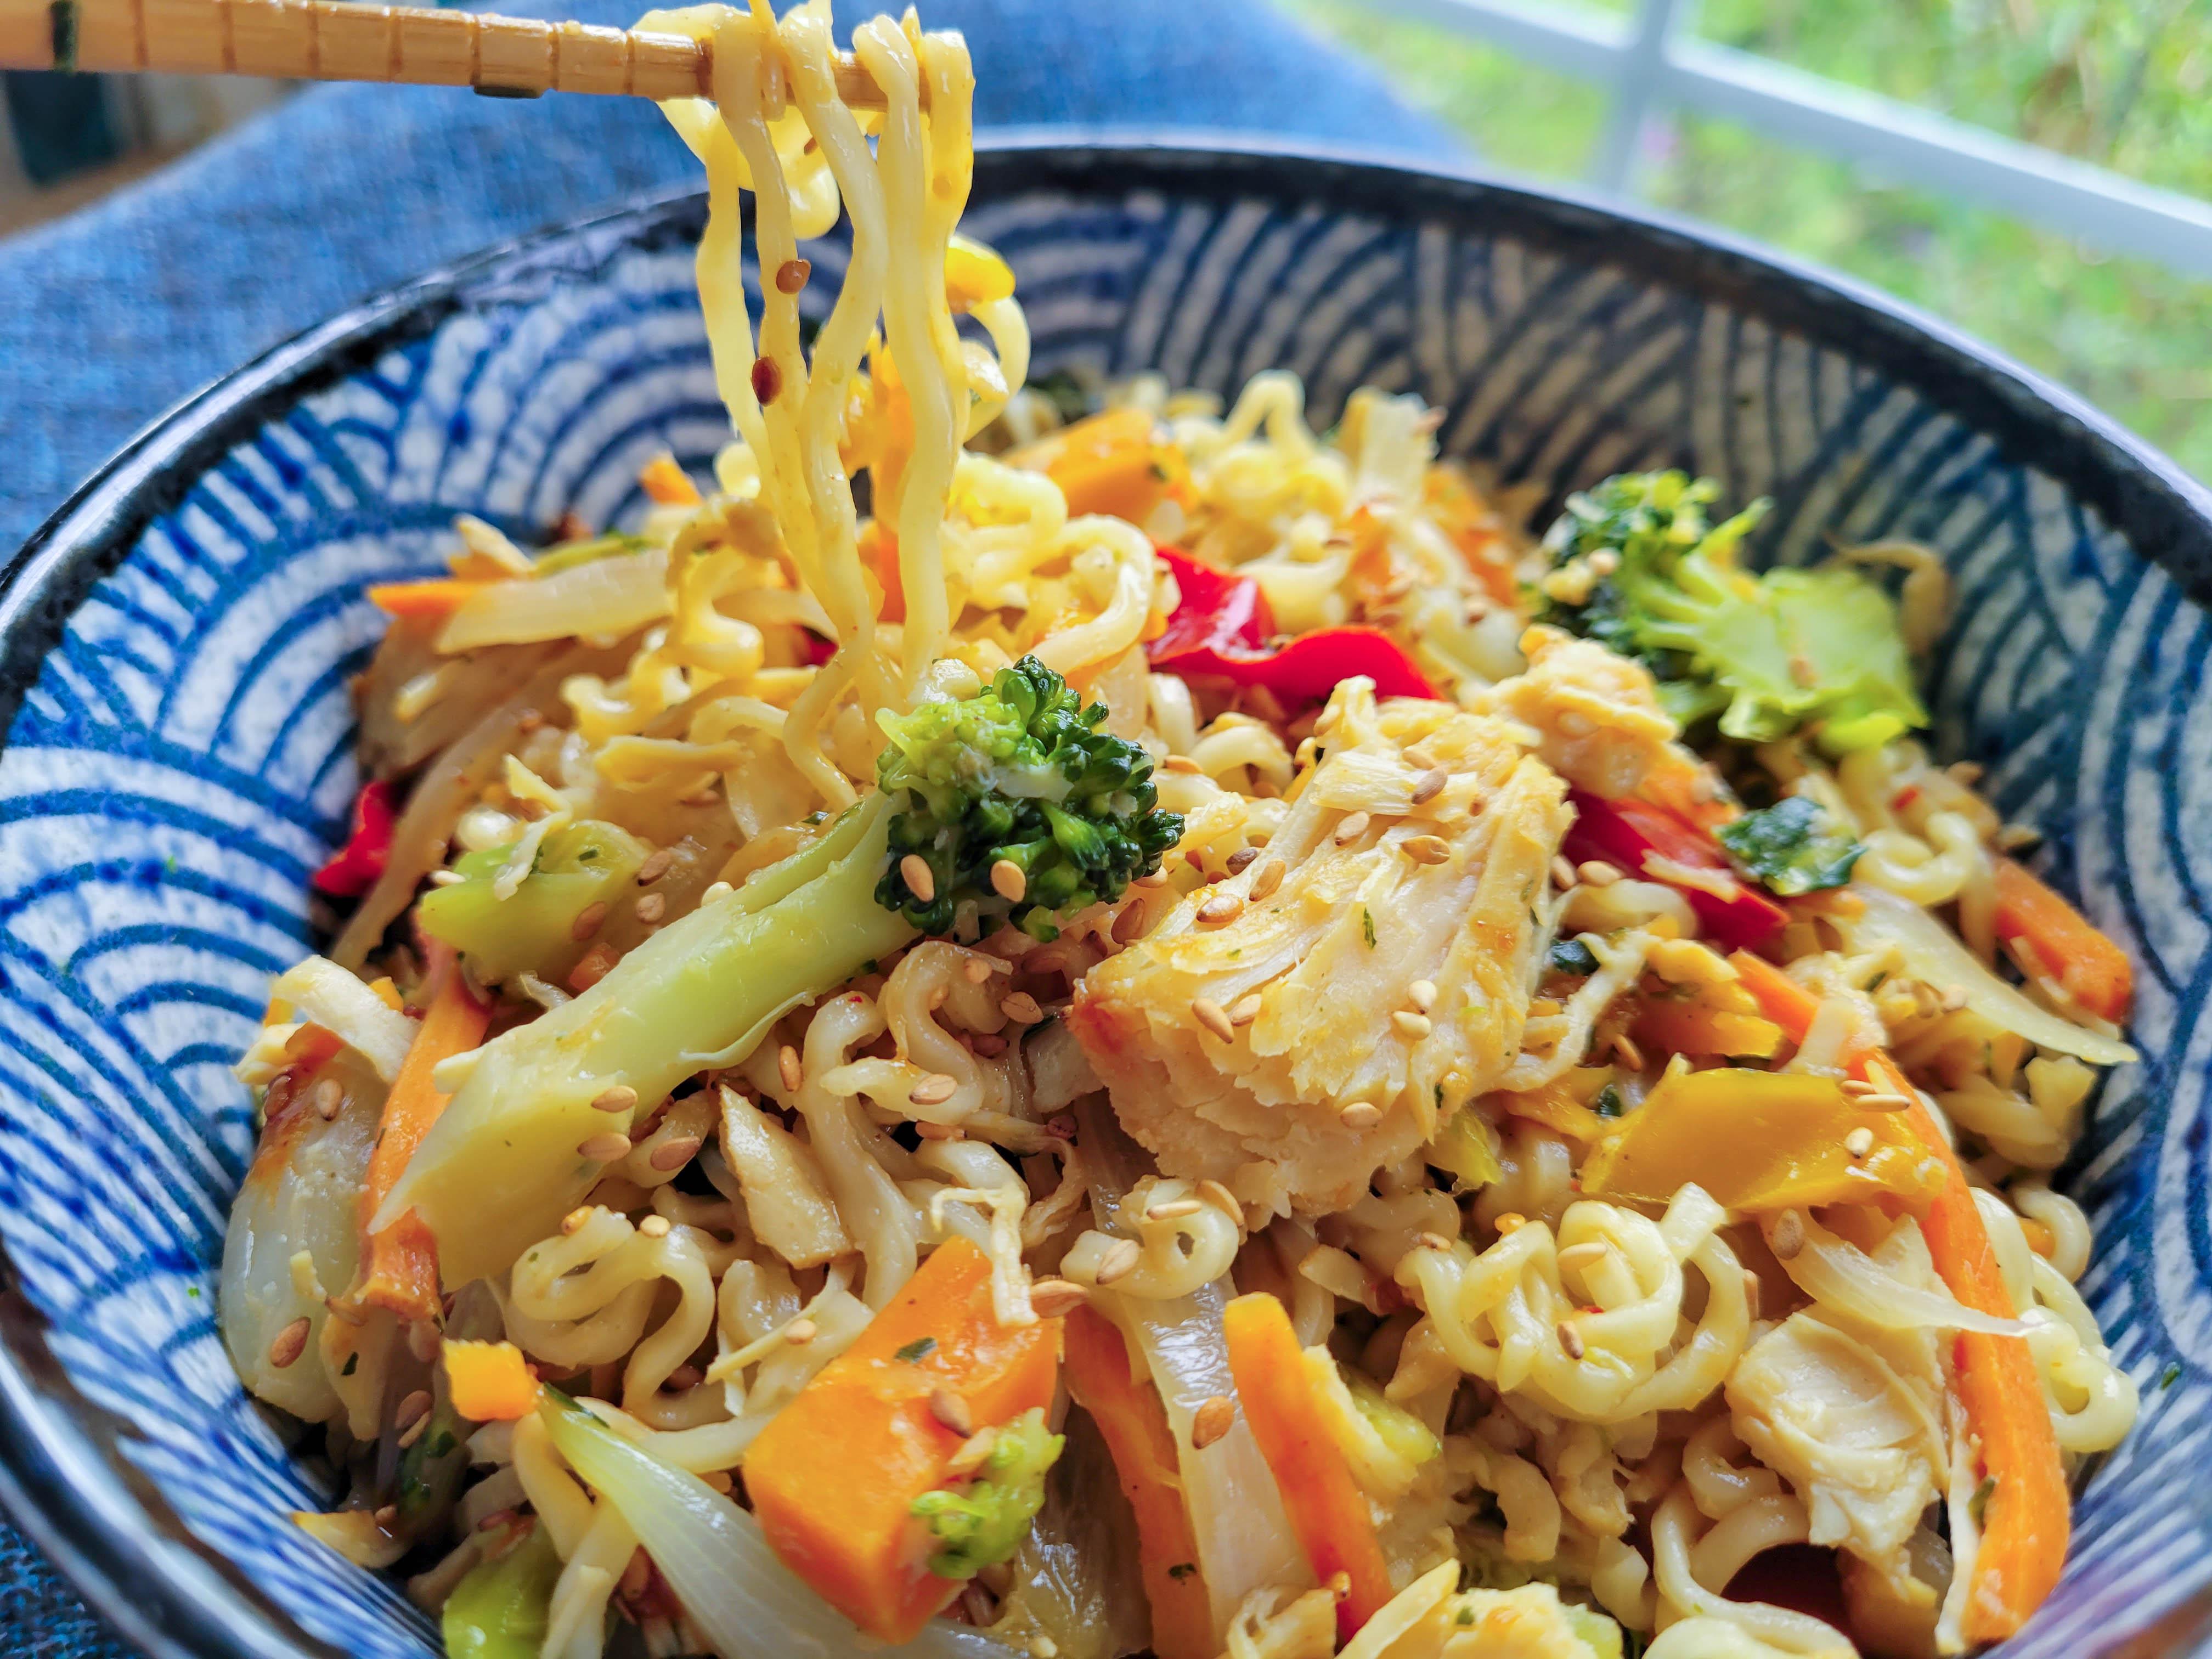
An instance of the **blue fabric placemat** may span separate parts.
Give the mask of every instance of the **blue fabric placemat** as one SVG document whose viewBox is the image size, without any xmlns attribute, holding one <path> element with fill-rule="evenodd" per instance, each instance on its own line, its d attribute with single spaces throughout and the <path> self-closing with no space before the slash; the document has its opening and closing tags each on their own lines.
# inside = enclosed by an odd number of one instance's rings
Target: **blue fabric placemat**
<svg viewBox="0 0 2212 1659">
<path fill-rule="evenodd" d="M 313 90 L 98 207 L 0 244 L 0 550 L 14 548 L 98 465 L 149 419 L 192 390 L 374 291 L 483 246 L 638 193 L 694 179 L 696 165 L 649 105 L 558 95 L 532 102 L 481 99 L 448 90 L 345 86 Z M 978 125 L 1068 125 L 1269 131 L 1449 157 L 1460 143 L 1400 104 L 1367 70 L 1256 0 L 1125 0 L 1108 9 L 1067 0 L 925 0 L 926 23 L 964 30 L 978 64 Z M 0 1524 L 0 1654 L 13 1659 L 107 1659 L 125 1654 L 16 1533 Z M 582 4 L 516 6 L 533 14 L 626 24 L 635 8 L 586 0 Z M 840 3 L 840 33 L 866 10 Z"/>
</svg>

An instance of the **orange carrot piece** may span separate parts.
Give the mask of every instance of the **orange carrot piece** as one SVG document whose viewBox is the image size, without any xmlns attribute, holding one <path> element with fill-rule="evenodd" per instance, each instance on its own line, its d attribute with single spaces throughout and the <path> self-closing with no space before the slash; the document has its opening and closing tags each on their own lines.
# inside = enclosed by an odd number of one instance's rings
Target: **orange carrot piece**
<svg viewBox="0 0 2212 1659">
<path fill-rule="evenodd" d="M 1341 1573 L 1349 1584 L 1337 1607 L 1340 1641 L 1348 1639 L 1392 1598 L 1389 1570 L 1367 1503 L 1313 1393 L 1302 1351 L 1281 1302 L 1262 1292 L 1239 1296 L 1224 1309 L 1224 1322 L 1230 1364 L 1243 1412 L 1274 1478 L 1288 1518 L 1317 1578 L 1326 1585 Z"/>
<path fill-rule="evenodd" d="M 449 1340 L 441 1344 L 453 1407 L 459 1415 L 474 1422 L 515 1421 L 537 1409 L 539 1385 L 520 1350 L 513 1343 Z"/>
<path fill-rule="evenodd" d="M 409 582 L 372 586 L 366 592 L 370 602 L 398 620 L 431 621 L 441 619 L 490 584 L 480 581 L 442 578 Z"/>
<path fill-rule="evenodd" d="M 1146 517 L 1163 495 L 1165 481 L 1153 458 L 1153 416 L 1133 406 L 1111 410 L 1084 419 L 1010 453 L 1004 459 L 1011 465 L 1045 473 L 1061 489 L 1071 516 L 1104 513 L 1136 524 Z"/>
<path fill-rule="evenodd" d="M 2022 1339 L 1962 1331 L 1954 1340 L 1960 1393 L 1971 1428 L 1979 1440 L 1984 1474 L 1992 1483 L 1963 1624 L 1970 1642 L 1996 1642 L 2017 1632 L 2050 1593 L 2062 1571 L 2070 1532 L 2070 1500 L 2033 1355 Z M 1920 1138 L 1944 1159 L 1944 1183 L 1921 1218 L 1935 1266 L 1954 1296 L 1970 1308 L 2005 1318 L 2014 1316 L 1989 1237 L 1963 1170 L 1920 1098 L 1889 1057 L 1875 1049 L 1858 1054 L 1848 1061 L 1854 1073 L 1911 1102 L 1905 1115 Z M 1731 957 L 1746 987 L 1790 1037 L 1802 1040 L 1818 1007 L 1817 998 L 1764 960 L 1739 951 Z"/>
<path fill-rule="evenodd" d="M 882 621 L 898 623 L 905 620 L 905 605 L 897 536 L 877 520 L 862 532 L 859 546 L 863 558 L 870 563 L 884 593 Z"/>
<path fill-rule="evenodd" d="M 976 1429 L 1004 1424 L 1030 1409 L 1049 1407 L 1057 1382 L 1062 1322 L 1054 1317 L 1025 1326 L 1000 1326 L 994 1314 L 989 1261 L 974 1245 L 956 1237 L 937 1249 L 895 1299 L 875 1316 L 855 1343 L 810 1382 L 751 1445 L 742 1465 L 746 1490 L 766 1538 L 783 1563 L 864 1632 L 889 1644 L 909 1641 L 959 1590 L 961 1583 L 928 1572 L 928 1536 L 910 1514 L 915 1500 L 946 1482 L 946 1466 L 964 1439 L 932 1411 L 932 1396 L 945 1392 L 961 1401 Z"/>
<path fill-rule="evenodd" d="M 1196 1539 L 1182 1498 L 1178 1449 L 1158 1391 L 1149 1376 L 1139 1374 L 1121 1332 L 1109 1320 L 1087 1307 L 1078 1307 L 1066 1321 L 1066 1377 L 1071 1395 L 1095 1420 L 1113 1458 L 1120 1485 L 1135 1515 L 1140 1569 L 1152 1614 L 1152 1650 L 1161 1659 L 1213 1659 L 1219 1645 L 1213 1631 L 1208 1587 L 1198 1566 Z"/>
<path fill-rule="evenodd" d="M 489 1024 L 489 1006 L 477 1000 L 449 951 L 431 969 L 431 1000 L 386 1098 L 359 1204 L 365 1237 L 362 1274 L 356 1301 L 391 1310 L 404 1319 L 435 1322 L 441 1312 L 435 1241 L 412 1210 L 378 1231 L 366 1231 L 371 1220 L 450 1097 L 436 1090 L 431 1073 L 442 1060 L 478 1046 Z"/>
<path fill-rule="evenodd" d="M 665 452 L 651 459 L 640 472 L 639 483 L 647 496 L 656 503 L 664 506 L 696 506 L 702 500 L 697 488 L 671 454 Z"/>
<path fill-rule="evenodd" d="M 2024 939 L 2041 965 L 2078 1004 L 2100 1018 L 2117 1022 L 2125 1019 L 2132 1000 L 2132 969 L 2124 953 L 2060 896 L 2017 862 L 2001 856 L 1995 860 L 1996 931 L 2002 940 Z"/>
</svg>

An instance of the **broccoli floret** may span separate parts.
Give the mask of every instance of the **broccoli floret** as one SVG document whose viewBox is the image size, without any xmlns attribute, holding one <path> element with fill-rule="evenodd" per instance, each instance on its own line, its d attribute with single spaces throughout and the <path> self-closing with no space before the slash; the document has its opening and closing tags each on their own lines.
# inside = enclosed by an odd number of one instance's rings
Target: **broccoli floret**
<svg viewBox="0 0 2212 1659">
<path fill-rule="evenodd" d="M 1010 857 L 1026 871 L 1029 890 L 1011 913 L 1037 933 L 1057 909 L 1119 896 L 1128 880 L 1150 873 L 1182 835 L 1182 818 L 1158 810 L 1146 752 L 1097 730 L 1104 711 L 1084 708 L 1056 673 L 1026 658 L 974 696 L 933 703 L 884 722 L 893 741 L 878 766 L 881 788 L 823 828 L 811 846 L 657 932 L 579 996 L 489 1043 L 410 1161 L 379 1217 L 414 1207 L 435 1236 L 446 1283 L 496 1277 L 581 1200 L 605 1168 L 581 1149 L 605 1143 L 698 1071 L 742 1062 L 786 1012 L 824 994 L 922 933 L 947 932 L 963 899 L 988 916 L 1010 909 L 988 884 L 992 863 Z M 930 901 L 920 902 L 897 871 L 906 853 L 920 853 L 938 875 Z M 611 1111 L 592 1103 L 633 1090 L 637 1104 Z"/>
<path fill-rule="evenodd" d="M 1744 868 L 1777 894 L 1789 896 L 1845 885 L 1863 847 L 1850 834 L 1838 826 L 1817 802 L 1806 796 L 1789 796 L 1770 808 L 1747 813 L 1716 830 L 1719 841 Z"/>
<path fill-rule="evenodd" d="M 928 1560 L 929 1571 L 943 1578 L 968 1579 L 984 1568 L 1012 1559 L 1043 1504 L 1045 1476 L 1066 1444 L 1064 1437 L 1047 1432 L 1042 1410 L 1034 1408 L 997 1430 L 990 1452 L 975 1480 L 963 1491 L 934 1490 L 915 1500 L 910 1511 L 924 1522 L 942 1547 Z"/>
<path fill-rule="evenodd" d="M 1823 748 L 1836 754 L 1875 746 L 1926 722 L 1890 600 L 1880 586 L 1850 568 L 1781 569 L 1754 577 L 1736 564 L 1737 544 L 1765 510 L 1762 501 L 1717 526 L 1709 524 L 1705 508 L 1719 493 L 1715 482 L 1670 471 L 1615 476 L 1589 493 L 1574 495 L 1545 539 L 1556 568 L 1540 586 L 1538 617 L 1645 664 L 1658 682 L 1662 705 L 1686 728 L 1716 714 L 1723 736 L 1755 743 L 1814 727 Z"/>
<path fill-rule="evenodd" d="M 1003 859 L 1020 868 L 1025 884 L 1010 915 L 1034 933 L 1048 927 L 1049 913 L 1119 897 L 1129 881 L 1151 872 L 1182 834 L 1182 817 L 1158 811 L 1151 757 L 1140 746 L 1097 730 L 1107 712 L 1102 704 L 1085 707 L 1061 678 L 1033 657 L 1024 657 L 973 698 L 926 704 L 908 715 L 884 714 L 879 722 L 890 741 L 878 766 L 881 791 L 895 799 L 903 791 L 909 805 L 890 823 L 891 863 L 877 890 L 878 901 L 927 933 L 949 930 L 961 897 L 990 895 L 994 867 Z M 934 876 L 929 899 L 917 897 L 900 869 L 908 854 L 921 855 Z"/>
</svg>

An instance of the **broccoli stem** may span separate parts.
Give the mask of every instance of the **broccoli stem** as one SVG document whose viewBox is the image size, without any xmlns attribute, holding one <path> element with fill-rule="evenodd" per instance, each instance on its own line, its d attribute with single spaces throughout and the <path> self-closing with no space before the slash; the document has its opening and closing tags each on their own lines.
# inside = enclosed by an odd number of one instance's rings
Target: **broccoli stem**
<svg viewBox="0 0 2212 1659">
<path fill-rule="evenodd" d="M 437 1237 L 442 1278 L 449 1287 L 502 1273 L 525 1249 L 550 1234 L 599 1180 L 605 1165 L 578 1151 L 592 1138 L 626 1129 L 689 1076 L 746 1058 L 786 1012 L 831 989 L 918 935 L 911 923 L 875 902 L 874 891 L 887 861 L 891 799 L 879 792 L 849 811 L 814 845 L 758 874 L 740 889 L 681 918 L 635 948 L 586 993 L 488 1043 L 390 1194 L 375 1225 L 413 1208 Z M 592 1103 L 617 1085 L 635 1091 L 636 1108 L 609 1112 Z"/>
</svg>

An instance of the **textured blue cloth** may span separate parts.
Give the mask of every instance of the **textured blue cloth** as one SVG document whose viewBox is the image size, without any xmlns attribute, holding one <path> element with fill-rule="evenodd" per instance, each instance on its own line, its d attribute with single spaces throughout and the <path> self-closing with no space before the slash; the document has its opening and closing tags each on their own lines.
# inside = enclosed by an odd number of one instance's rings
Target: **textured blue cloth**
<svg viewBox="0 0 2212 1659">
<path fill-rule="evenodd" d="M 353 87 L 319 89 L 207 146 L 155 179 L 72 218 L 0 243 L 0 550 L 27 537 L 81 479 L 142 425 L 189 392 L 372 292 L 482 246 L 696 175 L 696 164 L 650 106 L 625 100 L 557 97 L 531 102 L 479 99 L 447 90 Z M 1235 130 L 1315 137 L 1443 155 L 1458 143 L 1400 105 L 1364 69 L 1255 0 L 1123 0 L 1109 9 L 1071 0 L 924 0 L 927 24 L 964 30 L 979 68 L 978 125 Z M 15 1533 L 0 1525 L 0 1656 L 105 1659 L 120 1650 Z M 636 9 L 586 0 L 575 6 L 514 5 L 517 11 L 626 23 Z M 860 6 L 840 4 L 841 33 Z"/>
</svg>

